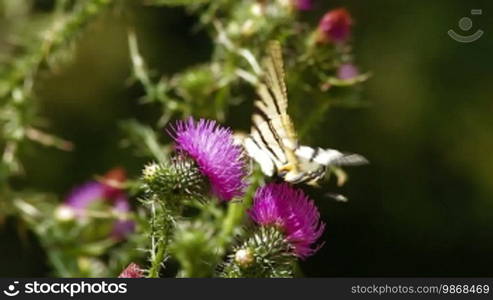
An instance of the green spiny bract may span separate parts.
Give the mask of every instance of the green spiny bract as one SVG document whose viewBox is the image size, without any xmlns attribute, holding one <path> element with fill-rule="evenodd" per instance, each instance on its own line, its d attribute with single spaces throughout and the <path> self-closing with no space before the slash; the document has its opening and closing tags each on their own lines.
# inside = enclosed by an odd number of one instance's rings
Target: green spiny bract
<svg viewBox="0 0 493 300">
<path fill-rule="evenodd" d="M 168 208 L 179 207 L 183 205 L 183 200 L 196 200 L 203 201 L 208 193 L 208 185 L 207 180 L 199 170 L 195 162 L 191 159 L 183 154 L 179 154 L 171 159 L 168 164 L 159 164 L 153 163 L 149 164 L 144 168 L 142 178 L 145 188 L 147 194 L 156 196 L 161 200 L 167 202 Z"/>
<path fill-rule="evenodd" d="M 291 247 L 285 239 L 283 233 L 277 228 L 273 226 L 257 227 L 253 232 L 251 232 L 244 242 L 234 248 L 233 253 L 228 257 L 228 261 L 222 266 L 221 277 L 232 278 L 252 277 L 267 278 L 288 278 L 294 276 L 294 269 L 296 258 L 293 254 Z"/>
<path fill-rule="evenodd" d="M 174 233 L 173 240 L 170 245 L 170 253 L 180 264 L 181 270 L 177 277 L 209 277 L 213 275 L 213 266 L 217 260 L 217 250 L 214 237 L 216 230 L 213 223 L 206 219 L 190 220 L 186 219 L 178 222 Z"/>
</svg>

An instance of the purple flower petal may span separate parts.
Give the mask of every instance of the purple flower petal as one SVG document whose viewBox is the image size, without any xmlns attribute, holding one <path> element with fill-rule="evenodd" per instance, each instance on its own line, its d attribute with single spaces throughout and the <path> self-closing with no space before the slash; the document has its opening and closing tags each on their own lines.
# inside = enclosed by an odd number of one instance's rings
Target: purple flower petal
<svg viewBox="0 0 493 300">
<path fill-rule="evenodd" d="M 92 202 L 103 200 L 105 195 L 105 186 L 97 181 L 90 181 L 79 186 L 73 189 L 65 201 L 65 205 L 70 207 L 76 211 L 77 215 L 83 214 L 83 210 L 87 208 Z"/>
<path fill-rule="evenodd" d="M 125 174 L 123 169 L 115 168 L 105 175 L 103 182 L 95 181 L 87 182 L 73 189 L 65 201 L 62 207 L 64 206 L 72 209 L 76 217 L 81 218 L 85 217 L 86 209 L 93 203 L 100 201 L 105 201 L 113 205 L 113 208 L 118 212 L 126 213 L 130 211 L 130 206 L 126 195 L 123 190 L 114 186 L 117 183 L 125 180 Z M 130 233 L 134 231 L 135 227 L 135 223 L 130 220 L 123 219 L 115 221 L 111 236 L 119 241 Z M 111 183 L 113 185 L 105 184 L 105 182 Z"/>
<path fill-rule="evenodd" d="M 292 246 L 296 255 L 301 258 L 305 258 L 315 253 L 319 249 L 311 247 L 322 234 L 326 225 L 320 221 L 320 215 L 313 201 L 308 198 L 301 189 L 296 189 L 285 182 L 280 184 L 269 184 L 257 190 L 252 207 L 248 212 L 252 220 L 256 223 L 263 226 L 276 226 L 283 230 L 287 240 Z"/>
<path fill-rule="evenodd" d="M 300 10 L 304 11 L 311 10 L 313 6 L 313 0 L 293 0 L 297 9 Z"/>
<path fill-rule="evenodd" d="M 172 128 L 170 135 L 175 139 L 177 150 L 184 152 L 196 161 L 199 169 L 208 179 L 211 186 L 212 193 L 218 197 L 221 201 L 228 201 L 235 197 L 243 195 L 246 184 L 245 180 L 246 172 L 245 161 L 242 159 L 243 155 L 242 148 L 234 144 L 232 132 L 229 128 L 222 127 L 214 121 L 201 119 L 197 123 L 191 117 L 187 120 L 176 123 L 176 128 Z"/>
<path fill-rule="evenodd" d="M 117 240 L 120 240 L 124 238 L 135 230 L 135 221 L 129 220 L 122 218 L 115 221 L 112 233 L 111 234 L 112 237 Z M 115 200 L 114 207 L 115 211 L 122 213 L 126 213 L 130 211 L 130 206 L 128 200 L 125 196 L 121 196 Z"/>
<path fill-rule="evenodd" d="M 359 71 L 357 67 L 354 65 L 350 63 L 347 63 L 342 65 L 338 68 L 337 75 L 338 78 L 344 80 L 351 79 L 356 77 L 359 75 Z"/>
</svg>

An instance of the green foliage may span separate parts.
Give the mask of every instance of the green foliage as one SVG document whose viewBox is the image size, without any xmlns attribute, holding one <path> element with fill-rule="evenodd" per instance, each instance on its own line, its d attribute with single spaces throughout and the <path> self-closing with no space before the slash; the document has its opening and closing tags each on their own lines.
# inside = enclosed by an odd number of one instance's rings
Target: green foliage
<svg viewBox="0 0 493 300">
<path fill-rule="evenodd" d="M 149 126 L 144 125 L 134 120 L 129 120 L 120 122 L 120 127 L 125 134 L 125 138 L 122 142 L 122 147 L 133 147 L 135 150 L 135 155 L 143 157 L 151 157 L 162 163 L 167 162 L 170 151 L 170 147 L 161 143 L 155 131 Z"/>
<path fill-rule="evenodd" d="M 129 24 L 128 39 L 131 82 L 143 88 L 139 104 L 158 108 L 159 116 L 157 122 L 120 119 L 120 127 L 125 135 L 122 145 L 136 150 L 135 155 L 156 162 L 145 165 L 141 179 L 119 182 L 118 188 L 141 200 L 139 206 L 123 217 L 136 223 L 136 232 L 120 240 L 111 239 L 110 234 L 114 221 L 121 218 L 108 203 L 101 201 L 87 208 L 87 218 L 81 219 L 68 215 L 58 199 L 39 193 L 17 192 L 8 181 L 21 171 L 18 150 L 28 140 L 70 151 L 72 143 L 41 131 L 38 127 L 41 123 L 37 111 L 35 87 L 42 71 L 52 71 L 65 64 L 80 35 L 118 1 L 110 0 L 90 0 L 72 1 L 58 0 L 47 18 L 49 24 L 37 30 L 37 36 L 28 38 L 20 53 L 11 54 L 12 63 L 0 69 L 0 147 L 2 154 L 0 165 L 0 213 L 20 217 L 37 236 L 46 252 L 55 276 L 84 277 L 115 276 L 131 261 L 147 261 L 146 272 L 147 277 L 173 276 L 186 277 L 213 277 L 219 265 L 223 265 L 221 277 L 293 277 L 296 260 L 281 231 L 273 227 L 261 227 L 245 233 L 246 213 L 256 189 L 265 179 L 256 168 L 250 176 L 250 186 L 244 198 L 227 204 L 220 204 L 211 194 L 207 180 L 190 158 L 182 155 L 171 156 L 172 146 L 161 141 L 162 132 L 170 120 L 191 115 L 223 121 L 234 119 L 230 114 L 233 107 L 245 103 L 251 106 L 254 89 L 262 75 L 262 61 L 267 44 L 273 39 L 281 41 L 284 48 L 291 108 L 295 120 L 305 120 L 300 135 L 307 133 L 319 123 L 327 110 L 334 105 L 348 105 L 347 99 L 360 103 L 352 87 L 366 80 L 368 76 L 364 74 L 349 80 L 338 79 L 336 72 L 340 65 L 352 61 L 350 45 L 317 44 L 313 37 L 317 29 L 299 20 L 294 4 L 288 1 L 216 0 L 150 0 L 119 6 L 123 14 L 131 14 L 132 5 L 183 6 L 198 19 L 198 28 L 207 34 L 213 45 L 209 60 L 190 66 L 172 75 L 157 75 L 139 49 L 136 24 Z M 27 1 L 9 2 L 3 9 L 29 12 Z M 171 260 L 179 265 L 178 274 L 169 274 L 166 266 Z M 231 252 L 235 236 L 242 239 Z M 341 91 L 350 91 L 350 98 Z"/>
<path fill-rule="evenodd" d="M 170 253 L 176 259 L 180 265 L 180 271 L 177 276 L 180 277 L 212 277 L 215 265 L 219 260 L 216 249 L 216 242 L 215 238 L 218 229 L 212 217 L 207 218 L 203 215 L 193 220 L 185 219 L 178 222 L 173 241 L 170 247 Z M 217 218 L 222 216 L 213 216 Z"/>
<path fill-rule="evenodd" d="M 56 146 L 65 150 L 71 149 L 69 144 L 54 137 L 44 134 L 40 137 L 29 133 L 36 129 L 32 128 L 36 122 L 36 111 L 35 96 L 32 91 L 39 72 L 46 70 L 51 70 L 62 60 L 67 57 L 67 51 L 86 26 L 114 2 L 110 0 L 88 0 L 79 2 L 69 11 L 63 11 L 64 1 L 58 1 L 60 9 L 54 11 L 51 24 L 39 32 L 40 36 L 23 46 L 25 53 L 15 58 L 9 66 L 0 69 L 0 148 L 3 154 L 0 163 L 0 179 L 4 181 L 11 172 L 18 173 L 21 169 L 17 156 L 19 144 L 26 139 L 34 140 L 47 145 Z"/>
<path fill-rule="evenodd" d="M 11 208 L 13 214 L 19 215 L 40 238 L 40 241 L 45 249 L 50 263 L 54 268 L 53 275 L 63 277 L 105 277 L 117 273 L 127 261 L 136 259 L 140 254 L 136 249 L 146 241 L 137 235 L 129 236 L 124 244 L 110 236 L 113 222 L 119 218 L 110 207 L 104 203 L 98 202 L 90 206 L 85 213 L 86 217 L 82 220 L 74 218 L 73 213 L 64 206 L 59 204 L 52 195 L 21 193 L 9 194 L 7 199 L 12 199 Z M 136 214 L 128 217 L 137 221 Z"/>
</svg>

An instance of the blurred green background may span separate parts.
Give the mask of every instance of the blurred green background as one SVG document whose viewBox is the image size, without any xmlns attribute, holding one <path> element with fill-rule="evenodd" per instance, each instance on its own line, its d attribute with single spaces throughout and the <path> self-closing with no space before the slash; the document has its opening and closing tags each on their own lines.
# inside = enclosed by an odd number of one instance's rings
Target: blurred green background
<svg viewBox="0 0 493 300">
<path fill-rule="evenodd" d="M 493 276 L 493 3 L 489 1 L 438 0 L 434 1 L 377 0 L 373 1 L 316 1 L 315 9 L 301 16 L 315 26 L 319 18 L 330 8 L 346 6 L 354 18 L 354 50 L 357 66 L 373 75 L 364 86 L 364 99 L 370 106 L 357 109 L 331 109 L 322 124 L 308 139 L 320 146 L 358 152 L 370 159 L 372 165 L 348 170 L 350 182 L 340 190 L 332 182 L 322 188 L 307 191 L 316 199 L 327 225 L 324 247 L 314 256 L 301 264 L 305 276 Z M 75 60 L 54 74 L 43 75 L 36 88 L 42 115 L 53 133 L 75 142 L 76 148 L 70 153 L 34 145 L 21 149 L 27 176 L 14 183 L 20 187 L 64 195 L 74 186 L 117 165 L 124 166 L 132 176 L 138 175 L 144 161 L 121 146 L 122 132 L 117 121 L 135 118 L 152 125 L 160 113 L 150 105 L 139 105 L 137 100 L 143 93 L 139 85 L 129 82 L 130 72 L 126 35 L 128 17 L 112 13 L 99 20 L 82 36 L 75 53 Z M 140 40 L 141 50 L 149 65 L 159 74 L 169 74 L 209 58 L 211 45 L 205 33 L 193 30 L 197 20 L 180 8 L 136 7 L 131 16 Z M 34 238 L 18 233 L 16 220 L 7 220 L 0 233 L 0 276 L 46 276 L 49 272 L 44 255 Z M 483 16 L 472 16 L 474 24 L 470 32 L 481 29 L 486 33 L 478 41 L 468 44 L 457 43 L 446 34 L 450 28 L 465 35 L 458 27 L 458 19 L 469 15 L 472 8 L 483 10 Z M 251 102 L 232 108 L 228 123 L 236 129 L 248 130 Z M 326 191 L 341 192 L 350 198 L 349 203 L 338 203 L 325 196 Z M 49 8 L 49 1 L 38 1 L 39 15 Z"/>
</svg>

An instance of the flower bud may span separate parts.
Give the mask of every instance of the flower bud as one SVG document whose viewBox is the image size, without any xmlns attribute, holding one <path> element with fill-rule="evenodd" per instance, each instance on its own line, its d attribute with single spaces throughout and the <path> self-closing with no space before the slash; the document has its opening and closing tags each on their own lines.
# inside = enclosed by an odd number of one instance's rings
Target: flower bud
<svg viewBox="0 0 493 300">
<path fill-rule="evenodd" d="M 158 173 L 160 167 L 157 163 L 153 162 L 148 164 L 144 167 L 144 168 L 142 172 L 142 176 L 145 181 L 150 182 L 154 180 Z"/>
<path fill-rule="evenodd" d="M 143 276 L 143 271 L 138 265 L 134 263 L 130 263 L 120 274 L 118 277 L 119 278 L 142 278 Z"/>
<path fill-rule="evenodd" d="M 326 43 L 342 43 L 346 41 L 349 37 L 351 32 L 351 27 L 353 22 L 351 16 L 348 11 L 344 8 L 328 11 L 322 18 L 320 22 L 317 30 L 318 34 L 317 42 Z"/>
<path fill-rule="evenodd" d="M 246 248 L 247 249 L 240 249 L 237 251 L 236 251 L 234 259 L 237 264 L 242 267 L 249 267 L 254 261 L 254 257 L 252 252 L 250 249 Z"/>
<path fill-rule="evenodd" d="M 149 193 L 154 194 L 163 199 L 188 198 L 194 198 L 202 200 L 208 191 L 207 182 L 206 177 L 202 174 L 193 160 L 183 153 L 179 153 L 175 157 L 171 158 L 169 164 L 165 165 L 159 165 L 155 163 L 148 164 L 144 169 L 142 173 L 142 178 L 145 183 Z"/>
<path fill-rule="evenodd" d="M 229 257 L 229 261 L 223 265 L 221 276 L 228 278 L 261 277 L 259 278 L 285 278 L 294 276 L 294 263 L 297 257 L 293 254 L 292 247 L 286 239 L 280 229 L 274 226 L 267 226 L 263 227 L 258 227 L 251 231 L 243 243 L 235 249 L 234 254 Z"/>
</svg>

